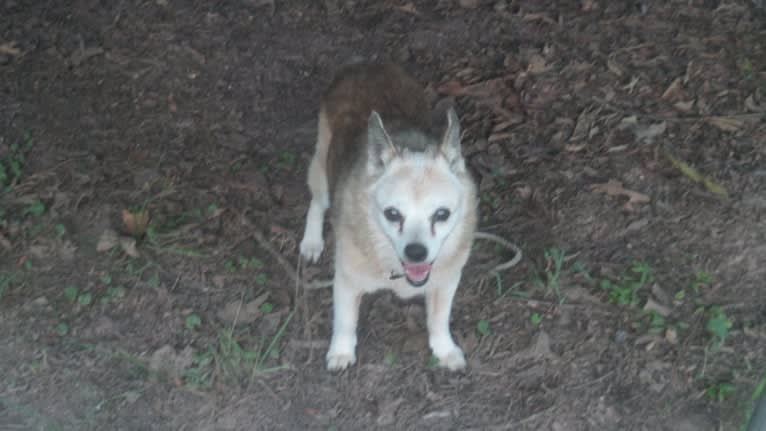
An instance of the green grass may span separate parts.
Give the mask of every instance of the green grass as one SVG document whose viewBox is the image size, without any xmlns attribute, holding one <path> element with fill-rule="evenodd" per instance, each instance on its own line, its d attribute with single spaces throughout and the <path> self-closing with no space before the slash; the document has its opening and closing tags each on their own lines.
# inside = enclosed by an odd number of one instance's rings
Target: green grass
<svg viewBox="0 0 766 431">
<path fill-rule="evenodd" d="M 479 336 L 484 337 L 490 335 L 491 333 L 489 322 L 488 320 L 484 319 L 477 321 L 477 332 Z"/>
<path fill-rule="evenodd" d="M 735 393 L 735 389 L 732 384 L 724 382 L 717 382 L 709 385 L 708 386 L 705 391 L 706 396 L 712 401 L 719 403 L 721 403 L 727 400 L 731 394 Z"/>
<path fill-rule="evenodd" d="M 47 431 L 62 431 L 69 428 L 64 428 L 63 424 L 57 420 L 32 407 L 20 404 L 4 397 L 0 396 L 0 410 L 4 410 L 19 416 L 24 419 L 25 425 L 30 427 L 27 429 L 33 429 Z"/>
<path fill-rule="evenodd" d="M 622 274 L 616 280 L 603 279 L 599 282 L 599 286 L 608 293 L 609 302 L 614 304 L 633 307 L 639 304 L 639 292 L 643 290 L 654 281 L 653 271 L 647 263 L 641 262 L 634 262 L 628 271 Z"/>
<path fill-rule="evenodd" d="M 192 313 L 192 314 L 187 315 L 184 320 L 184 326 L 189 330 L 193 331 L 197 329 L 202 323 L 201 318 L 196 314 Z"/>
<path fill-rule="evenodd" d="M 21 143 L 14 143 L 9 146 L 9 150 L 4 159 L 0 159 L 0 190 L 7 191 L 14 184 L 18 182 L 22 176 L 26 161 L 26 157 L 32 145 L 31 133 L 26 133 L 22 138 Z"/>
<path fill-rule="evenodd" d="M 10 286 L 12 282 L 14 282 L 17 276 L 14 274 L 7 272 L 0 273 L 0 301 L 1 303 L 5 292 Z"/>
<path fill-rule="evenodd" d="M 537 312 L 533 312 L 531 316 L 530 317 L 530 323 L 535 326 L 539 326 L 542 322 L 543 321 L 543 317 Z"/>
<path fill-rule="evenodd" d="M 745 419 L 743 424 L 740 429 L 740 431 L 746 431 L 749 423 L 755 411 L 757 404 L 756 404 L 766 388 L 766 372 L 754 389 L 750 397 L 746 410 Z"/>
<path fill-rule="evenodd" d="M 711 346 L 712 352 L 717 352 L 724 344 L 729 334 L 729 330 L 733 324 L 726 314 L 724 310 L 719 307 L 712 307 L 709 312 L 708 320 L 706 324 L 706 329 L 711 336 Z"/>
<path fill-rule="evenodd" d="M 536 272 L 536 276 L 534 283 L 536 286 L 543 289 L 546 297 L 554 294 L 560 305 L 566 301 L 566 297 L 562 292 L 561 279 L 566 253 L 561 249 L 557 247 L 553 247 L 544 251 L 545 266 L 542 271 Z"/>
<path fill-rule="evenodd" d="M 245 381 L 250 383 L 260 375 L 284 369 L 283 365 L 270 366 L 269 362 L 279 359 L 279 352 L 277 345 L 293 316 L 294 312 L 290 312 L 287 317 L 269 343 L 262 343 L 253 349 L 249 349 L 243 346 L 235 335 L 233 329 L 224 330 L 218 333 L 216 342 L 211 345 L 203 352 L 194 355 L 192 367 L 185 371 L 184 378 L 187 384 L 193 386 L 210 386 L 215 377 L 221 378 L 225 381 L 233 383 Z"/>
</svg>

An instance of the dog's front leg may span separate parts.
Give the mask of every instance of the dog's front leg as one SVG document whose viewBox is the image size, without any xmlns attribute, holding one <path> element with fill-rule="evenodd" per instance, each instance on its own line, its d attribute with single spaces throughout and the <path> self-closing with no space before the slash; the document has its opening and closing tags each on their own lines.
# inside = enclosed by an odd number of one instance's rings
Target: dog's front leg
<svg viewBox="0 0 766 431">
<path fill-rule="evenodd" d="M 456 276 L 443 283 L 434 284 L 433 287 L 427 287 L 426 293 L 427 323 L 429 335 L 429 344 L 433 353 L 439 361 L 439 365 L 447 368 L 453 371 L 463 369 L 466 363 L 463 351 L 455 343 L 450 332 L 450 315 L 454 296 L 460 280 L 460 272 Z"/>
<path fill-rule="evenodd" d="M 361 291 L 357 289 L 352 281 L 342 274 L 335 273 L 333 289 L 333 332 L 330 347 L 326 357 L 328 370 L 335 371 L 343 370 L 356 362 L 355 349 L 357 341 L 356 331 L 361 295 Z"/>
</svg>

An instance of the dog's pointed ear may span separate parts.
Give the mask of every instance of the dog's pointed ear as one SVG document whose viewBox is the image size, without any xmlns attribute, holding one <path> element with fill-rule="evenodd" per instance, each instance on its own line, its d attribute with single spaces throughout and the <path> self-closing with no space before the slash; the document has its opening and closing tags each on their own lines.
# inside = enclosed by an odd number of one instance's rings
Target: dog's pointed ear
<svg viewBox="0 0 766 431">
<path fill-rule="evenodd" d="M 447 125 L 440 146 L 440 151 L 446 159 L 455 172 L 461 172 L 465 171 L 465 165 L 461 150 L 461 133 L 459 120 L 454 108 L 450 107 L 447 111 Z"/>
<path fill-rule="evenodd" d="M 368 168 L 371 173 L 375 173 L 380 171 L 384 167 L 394 158 L 400 153 L 395 146 L 384 126 L 381 117 L 376 111 L 372 111 L 368 120 L 367 138 L 368 154 Z"/>
</svg>

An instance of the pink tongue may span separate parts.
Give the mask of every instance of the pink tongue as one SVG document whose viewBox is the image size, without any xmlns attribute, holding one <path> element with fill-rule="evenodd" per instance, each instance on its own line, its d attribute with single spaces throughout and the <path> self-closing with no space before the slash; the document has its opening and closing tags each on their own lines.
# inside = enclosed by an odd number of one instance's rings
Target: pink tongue
<svg viewBox="0 0 766 431">
<path fill-rule="evenodd" d="M 431 268 L 431 264 L 410 264 L 408 265 L 404 265 L 404 269 L 408 279 L 415 282 L 419 282 L 425 280 L 428 276 L 430 272 Z"/>
</svg>

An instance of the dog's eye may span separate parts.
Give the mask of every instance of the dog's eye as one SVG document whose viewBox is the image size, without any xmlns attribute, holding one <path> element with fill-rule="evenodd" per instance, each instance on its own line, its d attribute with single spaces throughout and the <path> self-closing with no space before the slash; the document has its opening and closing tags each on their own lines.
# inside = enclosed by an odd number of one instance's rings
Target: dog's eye
<svg viewBox="0 0 766 431">
<path fill-rule="evenodd" d="M 451 214 L 449 210 L 445 208 L 440 208 L 433 214 L 432 219 L 433 222 L 442 222 L 447 220 Z"/>
<path fill-rule="evenodd" d="M 397 209 L 393 208 L 389 207 L 391 208 L 386 208 L 384 211 L 384 215 L 387 220 L 391 222 L 401 222 L 403 218 L 401 214 Z"/>
</svg>

